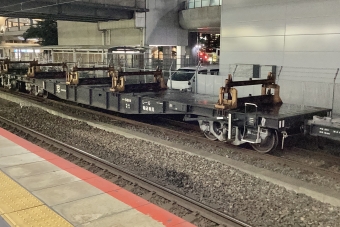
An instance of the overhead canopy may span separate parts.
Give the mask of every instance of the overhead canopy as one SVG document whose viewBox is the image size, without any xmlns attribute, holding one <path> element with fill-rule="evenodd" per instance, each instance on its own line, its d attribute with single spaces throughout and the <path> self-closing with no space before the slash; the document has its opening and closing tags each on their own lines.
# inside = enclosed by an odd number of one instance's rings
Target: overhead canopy
<svg viewBox="0 0 340 227">
<path fill-rule="evenodd" d="M 117 0 L 1 0 L 0 12 L 0 16 L 8 17 L 29 18 L 42 18 L 40 19 L 52 18 L 58 20 L 93 22 L 102 21 L 128 19 L 132 19 L 134 15 L 134 12 L 147 12 L 145 0 L 123 0 L 125 1 Z"/>
</svg>

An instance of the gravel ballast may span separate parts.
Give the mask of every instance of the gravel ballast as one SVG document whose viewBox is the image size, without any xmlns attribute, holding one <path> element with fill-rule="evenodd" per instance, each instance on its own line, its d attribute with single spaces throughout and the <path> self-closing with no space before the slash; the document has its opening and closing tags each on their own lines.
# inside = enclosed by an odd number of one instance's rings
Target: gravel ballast
<svg viewBox="0 0 340 227">
<path fill-rule="evenodd" d="M 218 147 L 207 146 L 204 139 L 200 142 L 196 140 L 195 141 L 184 138 L 180 135 L 173 134 L 169 135 L 161 131 L 145 127 L 142 127 L 126 123 L 111 119 L 111 118 L 89 113 L 81 109 L 67 108 L 59 103 L 51 102 L 43 103 L 51 108 L 74 117 L 78 117 L 92 121 L 96 121 L 106 123 L 115 126 L 135 131 L 161 139 L 196 149 L 201 150 L 226 157 L 252 165 L 256 167 L 265 169 L 297 179 L 309 183 L 329 188 L 340 192 L 340 183 L 327 175 L 321 175 L 318 173 L 303 169 L 303 167 L 297 168 L 288 166 L 281 162 L 272 162 L 267 159 L 255 158 L 247 154 L 247 152 L 238 150 L 233 148 L 223 147 L 224 148 Z M 307 156 L 302 154 L 298 159 L 303 160 L 303 163 L 311 163 L 311 164 L 322 161 L 318 158 L 306 158 Z M 328 166 L 330 171 L 336 171 L 340 169 L 340 165 Z M 303 139 L 299 138 L 299 144 L 303 144 L 311 139 L 304 137 Z M 311 140 L 308 144 L 310 146 L 316 142 L 314 137 L 314 143 Z M 275 152 L 279 154 L 280 156 L 280 151 Z M 312 155 L 312 151 L 310 151 L 311 157 Z M 295 159 L 298 157 L 294 157 L 291 159 Z M 285 156 L 289 155 L 288 152 Z M 337 145 L 332 147 L 338 147 Z"/>
<path fill-rule="evenodd" d="M 340 208 L 319 202 L 304 195 L 294 193 L 283 188 L 243 173 L 226 165 L 197 156 L 188 154 L 174 149 L 138 139 L 131 139 L 92 127 L 83 122 L 72 120 L 66 120 L 49 114 L 37 108 L 31 107 L 21 107 L 16 104 L 0 100 L 0 115 L 54 138 L 84 150 L 123 167 L 186 195 L 210 205 L 256 226 L 337 226 L 340 221 Z"/>
</svg>

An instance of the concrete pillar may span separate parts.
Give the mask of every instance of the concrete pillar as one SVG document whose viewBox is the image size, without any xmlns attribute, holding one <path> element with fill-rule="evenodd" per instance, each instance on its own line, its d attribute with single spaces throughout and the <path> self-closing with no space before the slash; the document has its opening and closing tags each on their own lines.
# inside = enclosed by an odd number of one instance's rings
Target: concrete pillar
<svg viewBox="0 0 340 227">
<path fill-rule="evenodd" d="M 195 48 L 198 43 L 198 37 L 199 33 L 195 32 L 189 32 L 188 39 L 188 45 L 186 49 L 186 52 L 189 57 L 190 61 L 187 63 L 192 66 L 197 65 L 198 61 L 197 51 L 196 48 Z"/>
<path fill-rule="evenodd" d="M 109 46 L 110 44 L 111 46 L 111 30 L 106 30 L 105 37 L 105 45 Z"/>
<path fill-rule="evenodd" d="M 102 45 L 104 46 L 106 41 L 105 38 L 105 31 L 106 30 L 102 31 Z"/>
<path fill-rule="evenodd" d="M 145 40 L 146 36 L 145 38 L 146 34 L 146 28 L 144 27 L 145 28 L 141 28 L 141 32 L 142 30 L 141 35 L 142 36 L 140 40 L 141 42 L 140 46 L 143 47 L 147 44 L 145 44 Z"/>
<path fill-rule="evenodd" d="M 171 51 L 172 47 L 170 46 L 163 46 L 163 57 L 168 58 L 169 58 L 170 55 L 171 57 Z"/>
<path fill-rule="evenodd" d="M 172 57 L 172 46 L 163 46 L 163 70 L 169 70 L 171 66 L 171 65 L 176 63 L 174 58 L 173 60 Z"/>
<path fill-rule="evenodd" d="M 184 46 L 177 46 L 176 62 L 176 69 L 178 69 L 182 67 L 186 58 L 186 47 Z"/>
<path fill-rule="evenodd" d="M 104 49 L 102 49 L 101 54 L 101 61 L 102 59 L 101 64 L 105 65 L 103 64 L 105 64 L 104 60 L 105 61 Z M 106 64 L 109 64 L 109 61 L 108 63 L 106 58 Z"/>
<path fill-rule="evenodd" d="M 76 65 L 77 64 L 76 53 L 75 49 L 73 49 L 73 63 L 74 61 Z"/>
<path fill-rule="evenodd" d="M 90 67 L 90 53 L 91 52 L 87 51 L 87 57 L 88 67 Z"/>
<path fill-rule="evenodd" d="M 54 57 L 54 50 L 52 48 L 51 53 L 51 61 L 54 62 L 55 62 Z"/>
<path fill-rule="evenodd" d="M 144 54 L 144 65 L 140 67 L 142 67 L 146 69 L 152 69 L 152 51 L 150 47 L 148 46 L 146 46 L 146 50 Z"/>
</svg>

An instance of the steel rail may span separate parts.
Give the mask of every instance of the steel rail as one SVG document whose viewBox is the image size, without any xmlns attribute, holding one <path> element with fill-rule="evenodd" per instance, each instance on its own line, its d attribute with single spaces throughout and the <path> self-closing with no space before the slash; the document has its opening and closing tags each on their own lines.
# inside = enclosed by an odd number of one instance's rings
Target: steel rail
<svg viewBox="0 0 340 227">
<path fill-rule="evenodd" d="M 28 133 L 34 137 L 41 137 L 46 144 L 49 141 L 51 141 L 59 146 L 64 147 L 76 153 L 86 157 L 91 160 L 98 162 L 104 166 L 108 167 L 114 170 L 114 174 L 122 175 L 127 176 L 135 181 L 140 182 L 147 185 L 152 187 L 156 191 L 160 194 L 170 195 L 176 202 L 187 209 L 197 212 L 204 217 L 215 222 L 229 226 L 238 227 L 252 227 L 248 224 L 229 215 L 219 211 L 209 206 L 199 202 L 158 184 L 135 174 L 103 159 L 79 149 L 69 145 L 33 130 L 12 121 L 0 116 L 0 121 L 8 125 L 13 126 L 17 129 L 24 132 Z M 189 204 L 186 206 L 182 204 Z"/>
<path fill-rule="evenodd" d="M 63 102 L 59 102 L 54 100 L 48 99 L 44 99 L 39 97 L 17 92 L 10 92 L 6 89 L 0 88 L 0 91 L 4 91 L 4 92 L 14 96 L 19 96 L 29 100 L 38 102 L 42 103 L 46 100 L 51 103 L 55 103 L 55 104 L 69 107 L 80 111 L 84 111 L 112 119 L 112 120 L 124 122 L 135 126 L 142 127 L 146 127 L 157 130 L 161 131 L 164 133 L 172 135 L 180 136 L 185 138 L 196 142 L 200 142 L 204 141 L 205 144 L 211 145 L 215 147 L 223 149 L 230 148 L 238 152 L 247 153 L 247 155 L 250 155 L 254 158 L 260 159 L 264 161 L 276 162 L 282 164 L 282 162 L 292 168 L 304 169 L 312 173 L 316 172 L 320 174 L 340 181 L 340 173 L 335 172 L 328 169 L 308 165 L 308 164 L 284 157 L 270 154 L 264 154 L 258 153 L 254 150 L 228 144 L 224 142 L 214 141 L 209 140 L 202 136 L 194 135 L 193 136 L 192 132 L 188 133 L 178 131 L 157 125 L 155 125 L 127 118 L 112 115 L 94 110 L 82 107 L 77 106 Z M 168 121 L 173 121 L 171 120 L 165 120 Z M 191 126 L 187 127 L 190 128 Z"/>
</svg>

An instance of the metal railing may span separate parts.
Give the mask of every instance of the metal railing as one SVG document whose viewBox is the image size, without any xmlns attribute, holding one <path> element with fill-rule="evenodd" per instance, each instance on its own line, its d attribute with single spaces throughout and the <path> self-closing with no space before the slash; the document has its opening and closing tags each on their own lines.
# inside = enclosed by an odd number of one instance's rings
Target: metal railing
<svg viewBox="0 0 340 227">
<path fill-rule="evenodd" d="M 0 34 L 3 34 L 7 32 L 23 31 L 24 32 L 29 28 L 32 26 L 37 24 L 37 20 L 25 18 L 7 18 L 5 21 L 5 25 L 4 23 L 1 30 L 0 28 Z"/>
<path fill-rule="evenodd" d="M 4 56 L 9 58 L 14 61 L 24 61 L 39 60 L 39 62 L 67 62 L 71 66 L 78 65 L 78 67 L 108 66 L 108 64 L 112 65 L 117 68 L 121 68 L 127 71 L 144 69 L 153 70 L 157 68 L 164 70 L 175 70 L 182 67 L 189 67 L 198 65 L 199 60 L 197 56 L 192 56 L 182 55 L 178 56 L 168 55 L 164 55 L 160 58 L 154 57 L 147 57 L 143 55 L 139 54 L 133 55 L 129 55 L 125 58 L 121 58 L 117 55 L 113 56 L 112 53 L 109 57 L 107 53 L 75 52 L 54 52 L 50 55 L 43 52 L 23 52 L 13 52 L 8 56 Z M 202 65 L 218 64 L 218 61 L 212 62 L 205 61 Z"/>
<path fill-rule="evenodd" d="M 188 9 L 199 8 L 213 6 L 218 6 L 222 5 L 222 0 L 187 0 L 186 3 L 186 7 L 184 8 Z"/>
</svg>

